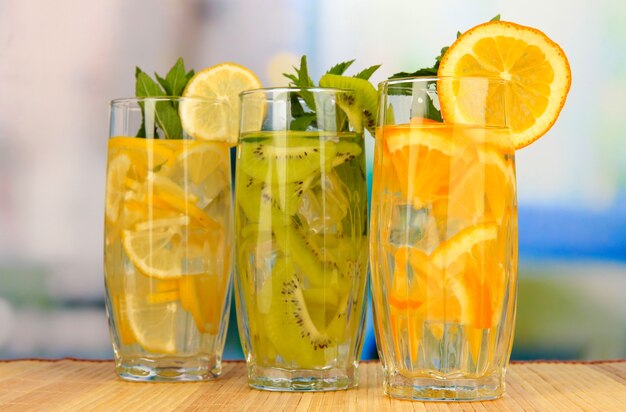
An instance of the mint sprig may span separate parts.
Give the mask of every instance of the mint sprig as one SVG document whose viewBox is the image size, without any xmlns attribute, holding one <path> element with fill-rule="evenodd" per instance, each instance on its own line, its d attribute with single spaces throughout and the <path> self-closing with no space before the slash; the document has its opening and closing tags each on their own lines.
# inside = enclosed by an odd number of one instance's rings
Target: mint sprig
<svg viewBox="0 0 626 412">
<path fill-rule="evenodd" d="M 343 75 L 346 70 L 355 62 L 355 59 L 339 63 L 331 67 L 326 73 L 330 74 Z"/>
<path fill-rule="evenodd" d="M 290 124 L 290 130 L 304 131 L 310 127 L 317 127 L 316 103 L 313 94 L 304 89 L 296 94 L 291 94 L 291 114 L 293 119 Z M 308 68 L 306 55 L 302 55 L 299 67 L 293 67 L 295 73 L 283 73 L 283 76 L 290 80 L 288 86 L 301 88 L 316 87 L 319 83 L 314 82 L 310 76 Z M 342 76 L 346 71 L 355 61 L 355 59 L 336 64 L 329 69 L 325 74 L 333 74 Z M 381 65 L 374 65 L 359 72 L 352 77 L 368 80 L 371 76 Z M 298 94 L 306 105 L 306 110 L 299 101 Z M 345 119 L 339 123 L 346 124 Z"/>
<path fill-rule="evenodd" d="M 381 66 L 382 65 L 375 65 L 365 69 L 353 76 L 353 77 L 358 78 L 365 80 L 369 80 L 373 73 L 377 71 Z"/>
<path fill-rule="evenodd" d="M 164 78 L 155 73 L 156 81 L 138 67 L 136 67 L 135 75 L 136 79 L 136 89 L 135 93 L 137 98 L 164 97 L 166 96 L 177 97 L 181 96 L 188 82 L 194 74 L 194 70 L 186 71 L 185 69 L 183 59 L 179 58 L 172 68 L 169 70 Z M 183 132 L 178 111 L 177 103 L 173 101 L 155 101 L 155 103 L 147 105 L 144 102 L 140 103 L 142 114 L 142 123 L 136 137 L 158 136 L 158 129 L 160 129 L 166 139 L 181 139 Z M 156 120 L 156 124 L 147 124 L 146 118 L 152 118 L 152 115 L 146 116 L 146 112 L 153 112 Z M 151 133 L 147 133 L 149 129 Z"/>
</svg>

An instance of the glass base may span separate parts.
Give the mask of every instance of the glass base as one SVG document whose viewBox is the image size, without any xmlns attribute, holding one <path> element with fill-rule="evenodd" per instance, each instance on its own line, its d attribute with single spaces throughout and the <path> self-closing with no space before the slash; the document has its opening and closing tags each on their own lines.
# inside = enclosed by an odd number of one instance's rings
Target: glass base
<svg viewBox="0 0 626 412">
<path fill-rule="evenodd" d="M 116 360 L 116 372 L 120 378 L 131 381 L 152 382 L 178 382 L 203 381 L 217 378 L 221 373 L 221 357 L 211 356 L 196 356 L 192 357 L 163 357 L 153 358 L 143 357 L 121 358 Z"/>
<path fill-rule="evenodd" d="M 356 387 L 358 384 L 358 366 L 350 366 L 345 369 L 332 368 L 324 370 L 293 370 L 274 367 L 261 367 L 253 365 L 248 365 L 248 384 L 253 388 L 262 390 L 277 391 L 300 391 L 304 392 L 315 391 L 327 391 L 344 390 Z"/>
<path fill-rule="evenodd" d="M 503 395 L 505 385 L 503 376 L 490 376 L 472 379 L 464 378 L 445 379 L 439 378 L 413 377 L 408 377 L 400 375 L 393 376 L 385 376 L 383 385 L 385 394 L 394 398 L 411 400 L 432 401 L 478 401 L 491 400 L 499 398 Z"/>
</svg>

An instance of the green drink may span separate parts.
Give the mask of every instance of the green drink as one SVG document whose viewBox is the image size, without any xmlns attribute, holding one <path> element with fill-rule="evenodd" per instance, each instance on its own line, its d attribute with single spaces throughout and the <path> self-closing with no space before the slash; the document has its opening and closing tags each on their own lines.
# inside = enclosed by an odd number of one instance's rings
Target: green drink
<svg viewBox="0 0 626 412">
<path fill-rule="evenodd" d="M 317 127 L 308 127 L 306 131 L 278 130 L 285 124 L 285 109 L 304 91 L 295 89 L 277 89 L 243 93 L 241 122 L 245 125 L 246 101 L 258 101 L 261 95 L 266 102 L 266 131 L 243 131 L 240 137 L 237 160 L 235 226 L 237 270 L 236 294 L 240 332 L 248 364 L 250 385 L 262 389 L 285 390 L 332 390 L 356 386 L 356 371 L 361 345 L 365 311 L 367 252 L 367 203 L 363 133 L 350 130 L 348 116 L 340 106 L 349 95 L 346 91 L 327 89 L 304 90 L 318 101 Z M 323 117 L 319 115 L 323 106 Z"/>
</svg>

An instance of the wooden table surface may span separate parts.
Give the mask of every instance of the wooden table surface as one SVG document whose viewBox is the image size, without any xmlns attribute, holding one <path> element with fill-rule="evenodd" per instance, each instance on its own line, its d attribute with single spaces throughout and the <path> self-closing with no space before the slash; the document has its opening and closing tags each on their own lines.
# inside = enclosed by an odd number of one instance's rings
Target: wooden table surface
<svg viewBox="0 0 626 412">
<path fill-rule="evenodd" d="M 116 377 L 112 361 L 62 360 L 22 360 L 0 361 L 0 411 L 26 411 L 122 410 L 231 411 L 385 411 L 389 410 L 412 411 L 626 411 L 626 360 L 583 363 L 543 362 L 513 363 L 508 370 L 506 395 L 496 401 L 453 403 L 432 402 L 428 403 L 393 400 L 382 393 L 382 372 L 378 362 L 362 362 L 359 369 L 361 386 L 355 390 L 319 393 L 297 393 L 269 392 L 250 389 L 246 384 L 245 365 L 242 361 L 225 362 L 223 375 L 214 381 L 195 383 L 140 383 L 126 382 Z"/>
</svg>

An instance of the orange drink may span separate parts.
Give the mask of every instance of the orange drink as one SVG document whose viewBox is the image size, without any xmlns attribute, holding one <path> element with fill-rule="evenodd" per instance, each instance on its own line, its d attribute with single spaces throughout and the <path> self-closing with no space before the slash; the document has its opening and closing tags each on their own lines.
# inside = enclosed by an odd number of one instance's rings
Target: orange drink
<svg viewBox="0 0 626 412">
<path fill-rule="evenodd" d="M 372 284 L 379 349 L 385 363 L 387 391 L 402 397 L 415 397 L 411 389 L 420 384 L 432 389 L 419 390 L 417 397 L 448 397 L 453 390 L 455 399 L 473 396 L 488 398 L 494 395 L 488 388 L 500 387 L 504 369 L 510 352 L 514 314 L 516 274 L 516 235 L 517 231 L 514 156 L 506 126 L 449 124 L 421 118 L 414 118 L 405 124 L 383 125 L 377 132 L 374 175 L 371 255 L 373 280 Z M 413 82 L 425 86 L 436 81 Z M 432 388 L 439 381 L 441 388 Z"/>
<path fill-rule="evenodd" d="M 517 264 L 517 212 L 515 166 L 515 151 L 537 140 L 554 124 L 565 101 L 571 82 L 569 65 L 561 48 L 538 30 L 495 19 L 467 31 L 446 49 L 433 68 L 421 71 L 436 72 L 437 76 L 400 78 L 381 83 L 379 90 L 379 112 L 374 165 L 370 251 L 372 267 L 372 290 L 377 340 L 384 370 L 384 390 L 390 396 L 409 399 L 436 400 L 481 400 L 498 398 L 504 393 L 504 380 L 512 343 L 515 313 Z"/>
</svg>

